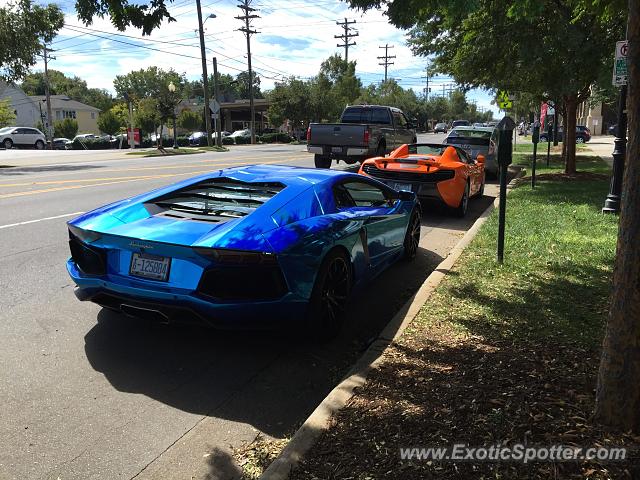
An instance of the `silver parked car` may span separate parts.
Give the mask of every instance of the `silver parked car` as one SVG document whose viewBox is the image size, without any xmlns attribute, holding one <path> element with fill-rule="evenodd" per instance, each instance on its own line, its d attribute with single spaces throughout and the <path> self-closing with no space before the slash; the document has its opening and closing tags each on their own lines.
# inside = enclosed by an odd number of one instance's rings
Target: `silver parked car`
<svg viewBox="0 0 640 480">
<path fill-rule="evenodd" d="M 461 148 L 467 152 L 471 159 L 475 160 L 480 153 L 485 156 L 485 170 L 488 176 L 496 178 L 498 173 L 497 152 L 497 130 L 492 127 L 479 127 L 463 126 L 453 128 L 443 142 L 444 144 L 453 145 Z"/>
<path fill-rule="evenodd" d="M 28 147 L 33 147 L 40 150 L 44 149 L 46 146 L 46 137 L 40 130 L 30 127 L 5 127 L 0 129 L 0 144 L 6 149 L 10 149 L 15 146 Z"/>
</svg>

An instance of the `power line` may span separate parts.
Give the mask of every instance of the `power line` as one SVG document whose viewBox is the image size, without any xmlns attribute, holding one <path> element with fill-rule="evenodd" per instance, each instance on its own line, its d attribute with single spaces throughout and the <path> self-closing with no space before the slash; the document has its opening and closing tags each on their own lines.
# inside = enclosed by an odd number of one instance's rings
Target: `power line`
<svg viewBox="0 0 640 480">
<path fill-rule="evenodd" d="M 380 56 L 376 57 L 379 59 L 383 59 L 383 62 L 378 64 L 384 66 L 384 80 L 386 83 L 388 76 L 387 78 L 388 66 L 392 64 L 393 66 L 394 62 L 389 62 L 389 59 L 396 58 L 396 55 L 392 56 L 388 55 L 388 49 L 390 48 L 394 48 L 394 46 L 393 45 L 385 44 L 385 46 L 381 46 L 378 48 L 384 48 L 385 50 L 385 54 L 384 56 Z"/>
<path fill-rule="evenodd" d="M 344 22 L 336 21 L 336 25 L 343 27 L 344 31 L 343 35 L 334 35 L 334 38 L 342 39 L 343 43 L 342 44 L 338 44 L 335 46 L 345 49 L 345 62 L 348 62 L 348 52 L 349 46 L 355 46 L 357 42 L 350 42 L 349 40 L 354 37 L 359 36 L 359 33 L 349 33 L 353 29 L 349 25 L 355 24 L 357 20 L 353 20 L 349 21 L 345 16 Z"/>
</svg>

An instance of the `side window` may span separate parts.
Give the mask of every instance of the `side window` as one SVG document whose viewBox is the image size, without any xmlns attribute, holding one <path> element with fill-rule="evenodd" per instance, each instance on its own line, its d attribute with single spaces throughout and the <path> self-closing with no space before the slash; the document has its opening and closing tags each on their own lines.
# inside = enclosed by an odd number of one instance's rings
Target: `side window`
<svg viewBox="0 0 640 480">
<path fill-rule="evenodd" d="M 20 135 L 28 133 L 25 128 L 19 128 L 15 130 L 14 133 Z"/>
<path fill-rule="evenodd" d="M 389 115 L 389 111 L 385 108 L 373 108 L 371 115 L 371 124 L 382 124 L 387 125 L 391 123 L 391 120 Z"/>
<path fill-rule="evenodd" d="M 406 120 L 402 114 L 399 112 L 395 111 L 393 112 L 394 122 L 397 127 L 406 128 L 407 124 Z"/>
<path fill-rule="evenodd" d="M 352 198 L 347 191 L 344 185 L 336 185 L 333 189 L 334 200 L 337 209 L 342 209 L 349 208 L 355 206 L 355 204 Z"/>
<path fill-rule="evenodd" d="M 346 190 L 356 206 L 361 207 L 379 207 L 389 205 L 392 199 L 386 195 L 384 191 L 378 187 L 365 182 L 351 182 L 343 184 L 344 189 Z"/>
</svg>

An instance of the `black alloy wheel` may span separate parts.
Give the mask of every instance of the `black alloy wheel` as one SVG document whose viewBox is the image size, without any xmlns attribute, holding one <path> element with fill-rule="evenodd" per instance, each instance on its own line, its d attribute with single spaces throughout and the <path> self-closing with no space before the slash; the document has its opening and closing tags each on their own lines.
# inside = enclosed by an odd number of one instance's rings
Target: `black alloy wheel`
<svg viewBox="0 0 640 480">
<path fill-rule="evenodd" d="M 351 266 L 349 261 L 343 253 L 335 250 L 327 255 L 320 268 L 310 300 L 310 318 L 311 333 L 314 338 L 321 341 L 328 341 L 337 335 L 343 323 L 343 317 L 351 288 Z"/>
<path fill-rule="evenodd" d="M 405 235 L 404 244 L 404 258 L 407 260 L 413 260 L 416 256 L 420 239 L 421 227 L 421 216 L 419 211 L 416 207 L 412 213 Z"/>
</svg>

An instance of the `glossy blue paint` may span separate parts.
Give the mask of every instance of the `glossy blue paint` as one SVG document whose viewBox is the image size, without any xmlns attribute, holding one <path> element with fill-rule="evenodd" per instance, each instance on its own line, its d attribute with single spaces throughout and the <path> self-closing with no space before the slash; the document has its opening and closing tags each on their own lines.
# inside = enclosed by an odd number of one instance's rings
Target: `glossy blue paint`
<svg viewBox="0 0 640 480">
<path fill-rule="evenodd" d="M 68 222 L 78 232 L 93 232 L 98 239 L 85 239 L 82 245 L 106 257 L 106 272 L 92 275 L 84 273 L 72 257 L 67 263 L 67 270 L 78 287 L 77 296 L 83 300 L 91 300 L 106 306 L 105 299 L 170 312 L 173 321 L 191 311 L 200 320 L 216 324 L 242 322 L 271 316 L 296 320 L 303 318 L 319 268 L 325 255 L 334 248 L 342 249 L 350 258 L 353 266 L 354 286 L 359 288 L 402 255 L 404 237 L 411 213 L 417 206 L 417 200 L 399 200 L 395 191 L 378 181 L 349 172 L 271 165 L 257 165 L 219 170 L 99 208 Z M 228 179 L 248 183 L 278 183 L 285 187 L 246 216 L 219 223 L 163 215 L 166 211 L 154 203 L 158 198 L 201 182 L 214 179 Z M 213 269 L 245 269 L 248 283 L 257 267 L 224 264 L 207 249 L 225 249 L 274 254 L 279 268 L 287 290 L 280 298 L 266 300 L 213 298 L 198 290 L 203 272 Z M 385 206 L 337 208 L 332 191 L 335 185 L 353 181 L 376 186 L 391 199 Z M 130 275 L 129 271 L 133 253 L 144 253 L 172 259 L 167 281 L 151 280 Z"/>
</svg>

